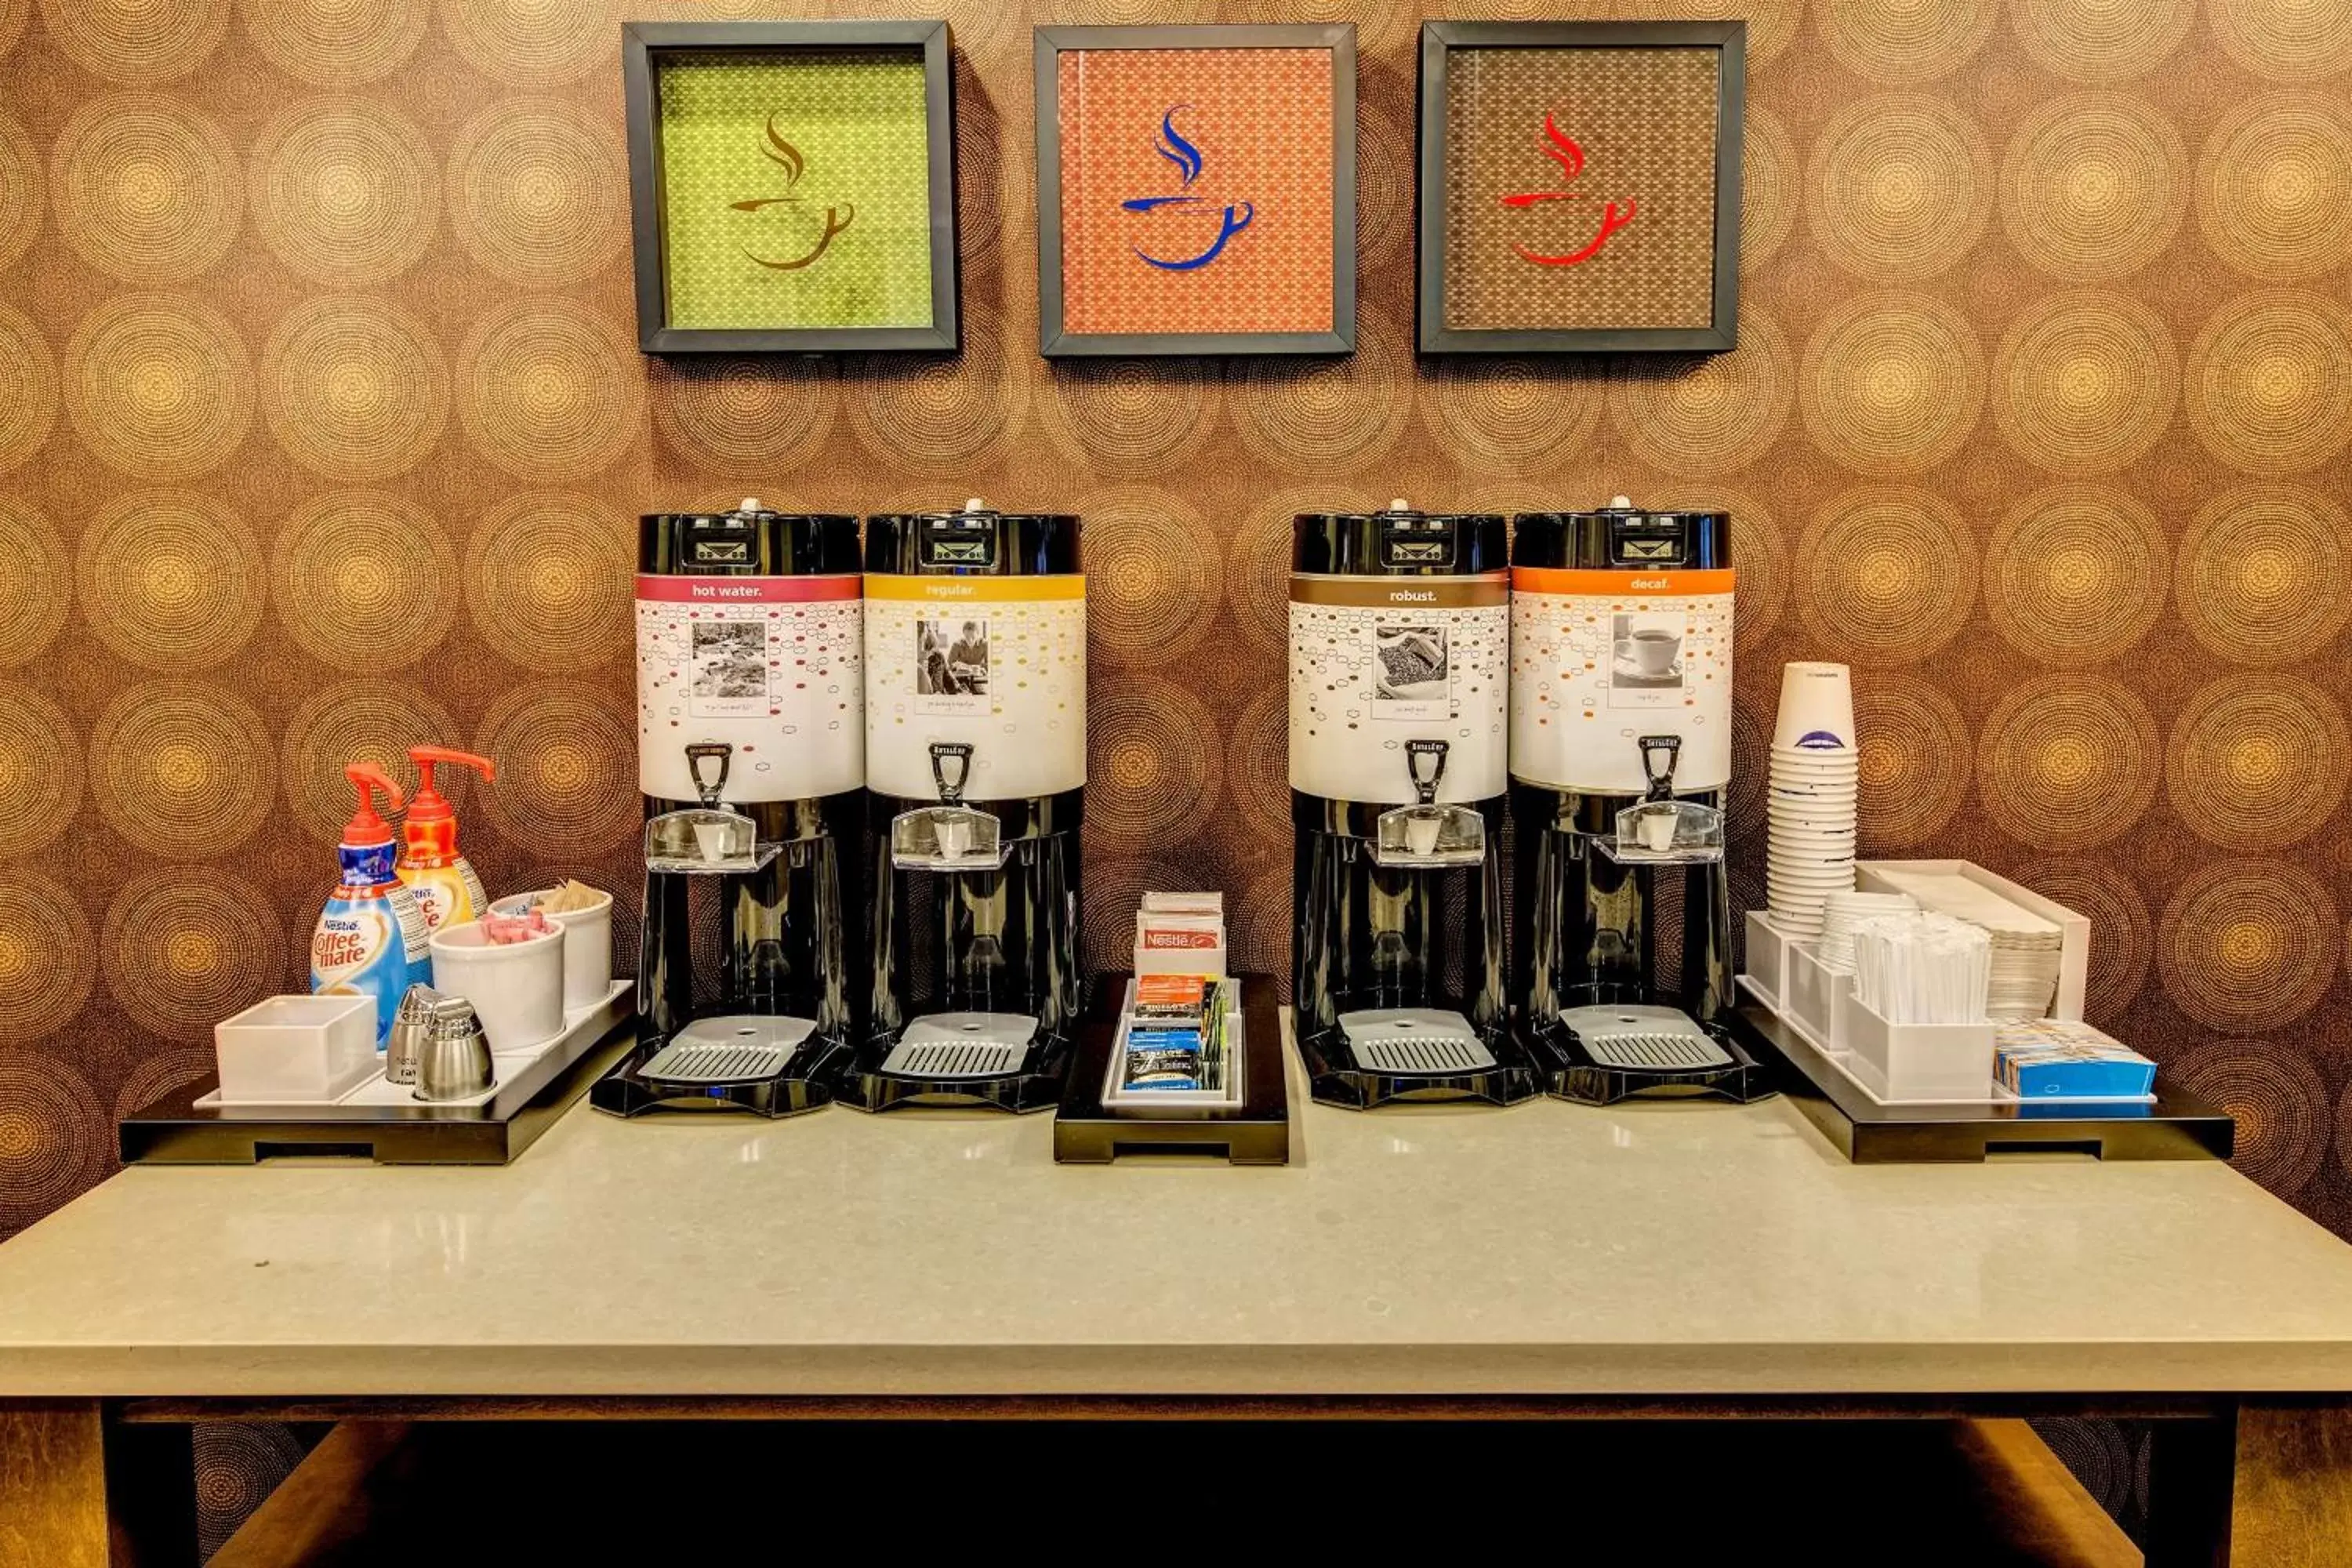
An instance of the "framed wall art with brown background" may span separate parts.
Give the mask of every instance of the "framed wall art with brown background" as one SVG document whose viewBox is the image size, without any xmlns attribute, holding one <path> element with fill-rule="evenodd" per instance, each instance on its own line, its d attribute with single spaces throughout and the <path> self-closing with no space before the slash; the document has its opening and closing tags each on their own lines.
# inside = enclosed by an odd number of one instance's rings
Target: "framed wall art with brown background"
<svg viewBox="0 0 2352 1568">
<path fill-rule="evenodd" d="M 954 350 L 959 337 L 949 25 L 943 21 L 627 24 L 622 35 L 640 347 L 653 353 L 882 349 Z"/>
<path fill-rule="evenodd" d="M 1426 23 L 1421 32 L 1419 343 L 1423 352 L 1715 352 L 1736 346 L 1746 23 Z"/>
<path fill-rule="evenodd" d="M 1044 26 L 1034 32 L 1041 351 L 1046 355 L 1349 353 L 1355 344 L 1356 30 L 1353 23 L 1310 26 Z"/>
</svg>

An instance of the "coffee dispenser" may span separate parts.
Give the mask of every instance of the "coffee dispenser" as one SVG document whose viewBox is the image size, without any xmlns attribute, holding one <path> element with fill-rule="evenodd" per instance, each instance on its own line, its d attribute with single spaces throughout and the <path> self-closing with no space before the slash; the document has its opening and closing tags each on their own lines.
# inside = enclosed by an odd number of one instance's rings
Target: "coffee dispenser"
<svg viewBox="0 0 2352 1568">
<path fill-rule="evenodd" d="M 1622 496 L 1600 510 L 1518 516 L 1512 555 L 1511 816 L 1515 837 L 1514 989 L 1520 1033 L 1555 1095 L 1599 1104 L 1642 1093 L 1713 1093 L 1741 1100 L 1766 1092 L 1760 1074 L 1723 1027 L 1734 1002 L 1723 807 L 1732 755 L 1733 584 L 1727 513 L 1641 510 Z"/>
<path fill-rule="evenodd" d="M 606 1111 L 742 1109 L 774 1116 L 823 1105 L 856 1037 L 864 998 L 864 951 L 850 936 L 862 910 L 859 847 L 864 833 L 863 632 L 856 518 L 782 514 L 749 499 L 729 514 L 656 514 L 641 518 L 635 596 L 640 789 L 646 797 L 646 884 L 638 986 L 639 1040 L 591 1094 Z"/>
<path fill-rule="evenodd" d="M 1497 515 L 1425 515 L 1399 501 L 1378 514 L 1301 514 L 1295 519 L 1289 613 L 1289 773 L 1294 825 L 1294 1002 L 1297 1036 L 1318 1100 L 1361 1109 L 1402 1100 L 1472 1099 L 1504 1104 L 1535 1092 L 1536 1080 L 1508 1030 L 1500 849 L 1505 821 L 1506 697 L 1508 622 L 1505 521 Z"/>
<path fill-rule="evenodd" d="M 1076 516 L 1001 514 L 972 500 L 962 511 L 869 517 L 866 534 L 866 751 L 874 849 L 870 1026 L 844 1079 L 844 1099 L 870 1110 L 911 1104 L 970 1104 L 1027 1111 L 1057 1102 L 1083 1005 L 1079 947 L 1080 828 L 1087 762 L 1086 603 Z"/>
</svg>

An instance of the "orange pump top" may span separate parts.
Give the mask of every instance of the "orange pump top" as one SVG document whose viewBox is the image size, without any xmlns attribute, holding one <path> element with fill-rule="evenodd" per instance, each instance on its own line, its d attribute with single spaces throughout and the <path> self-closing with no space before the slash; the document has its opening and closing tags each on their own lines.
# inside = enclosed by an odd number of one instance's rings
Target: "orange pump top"
<svg viewBox="0 0 2352 1568">
<path fill-rule="evenodd" d="M 476 769 L 487 782 L 495 778 L 495 763 L 488 758 L 441 746 L 421 745 L 410 748 L 407 754 L 418 771 L 419 782 L 404 819 L 405 858 L 412 864 L 432 864 L 450 860 L 457 856 L 457 818 L 453 806 L 436 788 L 433 769 L 439 764 L 457 764 Z"/>
<path fill-rule="evenodd" d="M 376 810 L 371 791 L 381 793 L 389 809 L 397 812 L 404 802 L 398 785 L 375 764 L 362 762 L 346 764 L 343 772 L 357 794 L 357 811 L 344 829 L 341 843 L 347 847 L 361 847 L 391 844 L 394 837 L 391 826 Z"/>
</svg>

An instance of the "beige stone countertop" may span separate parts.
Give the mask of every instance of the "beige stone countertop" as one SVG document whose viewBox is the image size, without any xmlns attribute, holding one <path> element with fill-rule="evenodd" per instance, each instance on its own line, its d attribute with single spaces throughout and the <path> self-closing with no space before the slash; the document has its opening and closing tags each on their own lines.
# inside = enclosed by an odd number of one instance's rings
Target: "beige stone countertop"
<svg viewBox="0 0 2352 1568">
<path fill-rule="evenodd" d="M 723 1116 L 617 1122 L 581 1106 L 509 1168 L 306 1166 L 133 1168 L 0 1247 L 0 1395 L 1265 1394 L 1776 1394 L 2352 1390 L 2352 1249 L 2218 1163 L 1851 1167 L 1784 1103 L 1635 1105 L 1600 1111 L 1545 1101 L 1509 1110 L 1359 1114 L 1304 1107 L 1290 1168 L 1150 1163 L 1056 1167 L 1049 1118 L 829 1110 L 781 1123 Z"/>
</svg>

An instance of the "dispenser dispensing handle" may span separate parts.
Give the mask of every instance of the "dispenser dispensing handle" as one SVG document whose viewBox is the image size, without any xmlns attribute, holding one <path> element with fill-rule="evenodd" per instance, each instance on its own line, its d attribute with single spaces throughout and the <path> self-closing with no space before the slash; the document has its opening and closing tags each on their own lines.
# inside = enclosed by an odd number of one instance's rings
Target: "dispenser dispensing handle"
<svg viewBox="0 0 2352 1568">
<path fill-rule="evenodd" d="M 728 777 L 732 745 L 726 742 L 689 742 L 685 748 L 688 773 L 703 806 L 716 809 Z M 716 778 L 706 778 L 703 763 L 714 760 L 717 763 Z"/>
<path fill-rule="evenodd" d="M 1410 740 L 1405 742 L 1408 768 L 1420 805 L 1433 805 L 1444 774 L 1450 743 L 1442 740 Z M 1433 765 L 1425 773 L 1422 764 L 1424 758 L 1433 759 Z"/>
<path fill-rule="evenodd" d="M 1644 799 L 1649 802 L 1673 799 L 1673 780 L 1683 739 L 1677 735 L 1652 735 L 1640 737 L 1637 741 L 1648 785 Z"/>
<path fill-rule="evenodd" d="M 941 802 L 950 805 L 960 805 L 968 778 L 974 749 L 970 742 L 932 742 L 929 748 L 934 779 Z M 956 764 L 952 780 L 949 777 L 947 765 L 951 760 Z"/>
</svg>

